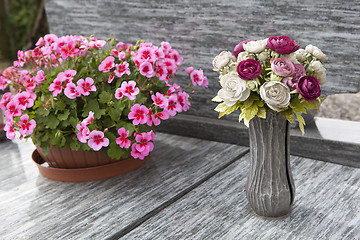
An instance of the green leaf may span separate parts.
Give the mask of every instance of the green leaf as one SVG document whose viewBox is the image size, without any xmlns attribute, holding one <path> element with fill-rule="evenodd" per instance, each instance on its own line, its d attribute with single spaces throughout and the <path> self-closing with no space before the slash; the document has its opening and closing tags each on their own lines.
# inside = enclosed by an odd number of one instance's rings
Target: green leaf
<svg viewBox="0 0 360 240">
<path fill-rule="evenodd" d="M 53 115 L 49 115 L 51 116 L 48 116 L 45 123 L 47 127 L 50 127 L 48 128 L 55 130 L 59 123 L 59 120 Z"/>
<path fill-rule="evenodd" d="M 100 109 L 99 105 L 96 99 L 93 99 L 88 102 L 87 103 L 83 111 L 82 116 L 84 118 L 88 116 L 90 111 L 93 111 L 94 113 L 94 118 L 96 119 L 100 119 L 102 115 L 104 115 L 106 111 L 105 109 Z"/>
<path fill-rule="evenodd" d="M 72 141 L 70 141 L 70 146 L 71 150 L 76 151 L 80 149 L 80 143 L 77 138 L 72 138 Z"/>
<path fill-rule="evenodd" d="M 113 159 L 118 159 L 118 160 L 122 158 L 123 155 L 125 155 L 126 151 L 125 149 L 120 148 L 119 144 L 118 146 L 114 141 L 113 143 L 111 143 L 108 151 L 107 152 L 108 156 Z"/>
<path fill-rule="evenodd" d="M 37 114 L 41 116 L 45 117 L 49 115 L 49 110 L 46 109 L 42 106 L 40 106 L 36 111 Z"/>
<path fill-rule="evenodd" d="M 70 113 L 71 112 L 67 109 L 64 109 L 66 110 L 62 113 L 58 113 L 57 116 L 57 118 L 61 121 L 63 121 L 67 119 L 68 119 L 68 117 Z"/>
<path fill-rule="evenodd" d="M 294 120 L 294 116 L 293 111 L 290 107 L 290 109 L 285 110 L 287 111 L 282 111 L 281 113 L 284 118 L 287 119 L 291 124 Z"/>
<path fill-rule="evenodd" d="M 112 100 L 113 94 L 109 93 L 110 92 L 103 91 L 99 96 L 99 102 L 101 103 L 105 103 L 103 104 L 110 102 Z"/>
<path fill-rule="evenodd" d="M 65 109 L 66 107 L 66 103 L 64 101 L 60 100 L 59 100 L 55 102 L 55 107 L 56 109 L 61 111 Z"/>
<path fill-rule="evenodd" d="M 300 113 L 304 113 L 306 114 L 307 112 L 303 105 L 298 98 L 294 98 L 291 102 L 290 105 L 290 107 L 294 109 L 294 112 Z"/>
<path fill-rule="evenodd" d="M 302 133 L 303 136 L 304 134 L 304 127 L 306 124 L 304 119 L 300 114 L 296 113 L 294 113 L 297 118 L 299 123 L 299 127 Z"/>
<path fill-rule="evenodd" d="M 218 103 L 225 101 L 218 96 L 215 96 L 211 101 L 216 102 L 220 102 Z"/>
<path fill-rule="evenodd" d="M 258 110 L 258 113 L 255 115 L 261 118 L 266 119 L 266 109 L 264 107 L 260 107 Z"/>
</svg>

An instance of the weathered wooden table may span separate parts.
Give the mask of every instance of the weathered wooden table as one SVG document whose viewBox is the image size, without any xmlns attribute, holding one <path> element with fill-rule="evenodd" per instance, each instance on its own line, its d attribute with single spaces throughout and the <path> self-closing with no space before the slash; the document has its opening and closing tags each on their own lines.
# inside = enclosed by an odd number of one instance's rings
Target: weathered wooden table
<svg viewBox="0 0 360 240">
<path fill-rule="evenodd" d="M 29 240 L 72 239 L 265 239 L 360 239 L 360 169 L 299 157 L 291 156 L 291 162 L 296 188 L 296 197 L 290 216 L 282 219 L 270 220 L 255 216 L 248 206 L 244 189 L 246 181 L 249 161 L 249 151 L 247 147 L 174 135 L 159 133 L 155 145 L 155 149 L 147 163 L 133 172 L 106 180 L 84 183 L 67 183 L 52 181 L 39 175 L 37 168 L 31 160 L 31 154 L 34 149 L 33 143 L 18 140 L 0 143 L 0 234 L 0 239 L 25 239 Z"/>
</svg>

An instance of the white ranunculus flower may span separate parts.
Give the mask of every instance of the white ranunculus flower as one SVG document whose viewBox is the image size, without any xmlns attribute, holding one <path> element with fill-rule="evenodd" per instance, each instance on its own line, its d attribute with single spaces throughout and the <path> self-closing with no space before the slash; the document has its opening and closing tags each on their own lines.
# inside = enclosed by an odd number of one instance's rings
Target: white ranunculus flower
<svg viewBox="0 0 360 240">
<path fill-rule="evenodd" d="M 212 63 L 214 68 L 213 70 L 216 71 L 218 71 L 222 69 L 230 63 L 232 59 L 232 53 L 228 51 L 222 51 L 219 55 L 214 58 Z"/>
<path fill-rule="evenodd" d="M 247 87 L 247 81 L 240 78 L 236 72 L 231 72 L 222 76 L 220 79 L 220 83 L 222 87 L 223 88 L 218 91 L 218 96 L 222 99 L 223 99 L 226 105 L 230 106 L 234 105 L 237 101 L 244 101 L 248 98 L 250 94 L 250 90 Z"/>
<path fill-rule="evenodd" d="M 243 49 L 248 52 L 253 53 L 259 53 L 265 50 L 267 42 L 263 40 L 260 40 L 256 41 L 251 41 L 243 45 Z"/>
<path fill-rule="evenodd" d="M 307 45 L 305 49 L 306 52 L 311 54 L 316 58 L 323 62 L 327 60 L 327 58 L 325 54 L 317 47 L 312 45 Z"/>
<path fill-rule="evenodd" d="M 290 89 L 284 83 L 275 81 L 270 81 L 272 82 L 265 82 L 260 88 L 260 95 L 261 97 L 269 107 L 275 111 L 279 111 L 279 110 L 287 107 L 290 103 Z"/>
<path fill-rule="evenodd" d="M 296 59 L 300 62 L 304 62 L 306 59 L 305 55 L 306 51 L 303 49 L 298 49 L 295 53 L 295 55 Z"/>
<path fill-rule="evenodd" d="M 259 84 L 259 80 L 257 79 L 253 79 L 255 80 L 248 80 L 247 83 L 247 87 L 252 91 L 257 91 L 258 89 Z"/>
<path fill-rule="evenodd" d="M 269 56 L 270 55 L 266 52 L 262 52 L 258 54 L 258 57 L 259 61 L 264 61 L 268 60 Z"/>
<path fill-rule="evenodd" d="M 325 72 L 326 70 L 323 66 L 323 64 L 319 61 L 312 61 L 310 65 L 311 67 L 316 73 Z"/>
<path fill-rule="evenodd" d="M 246 52 L 244 51 L 245 52 L 241 52 L 238 54 L 237 61 L 240 62 L 248 59 L 251 58 L 253 59 L 253 57 Z"/>
<path fill-rule="evenodd" d="M 280 55 L 280 57 L 286 58 L 290 59 L 293 64 L 298 64 L 300 63 L 297 59 L 295 52 L 293 53 L 284 55 Z"/>
<path fill-rule="evenodd" d="M 320 85 L 322 85 L 326 83 L 327 81 L 326 76 L 326 72 L 324 71 L 325 72 L 320 72 L 315 74 L 315 76 L 318 80 Z"/>
</svg>

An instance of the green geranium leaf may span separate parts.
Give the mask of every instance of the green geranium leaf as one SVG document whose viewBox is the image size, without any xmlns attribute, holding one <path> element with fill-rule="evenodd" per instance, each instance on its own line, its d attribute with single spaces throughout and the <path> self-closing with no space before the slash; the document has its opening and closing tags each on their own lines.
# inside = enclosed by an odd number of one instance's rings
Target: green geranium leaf
<svg viewBox="0 0 360 240">
<path fill-rule="evenodd" d="M 113 143 L 111 143 L 108 151 L 107 152 L 107 153 L 110 158 L 119 160 L 120 159 L 126 154 L 126 150 L 119 147 L 121 146 L 117 145 L 114 141 Z"/>
<path fill-rule="evenodd" d="M 62 113 L 58 113 L 57 116 L 60 121 L 64 121 L 64 120 L 68 119 L 68 117 L 70 113 L 71 112 L 67 109 L 64 109 L 66 110 Z"/>
<path fill-rule="evenodd" d="M 59 123 L 59 120 L 53 115 L 49 115 L 47 118 L 45 123 L 47 127 L 50 127 L 48 128 L 55 130 Z"/>
<path fill-rule="evenodd" d="M 42 106 L 40 106 L 36 111 L 37 114 L 41 116 L 45 117 L 49 115 L 49 110 L 46 109 Z"/>
<path fill-rule="evenodd" d="M 66 108 L 66 104 L 63 100 L 59 100 L 55 102 L 55 107 L 56 109 L 61 111 L 65 109 Z"/>
<path fill-rule="evenodd" d="M 104 104 L 110 102 L 112 100 L 113 94 L 109 93 L 110 92 L 103 91 L 99 96 L 99 102 L 104 103 Z"/>
<path fill-rule="evenodd" d="M 105 109 L 100 109 L 98 102 L 94 99 L 91 99 L 86 105 L 83 111 L 82 116 L 84 118 L 88 116 L 90 111 L 93 111 L 94 113 L 94 118 L 96 119 L 100 119 L 102 115 L 104 115 L 106 111 Z"/>
</svg>

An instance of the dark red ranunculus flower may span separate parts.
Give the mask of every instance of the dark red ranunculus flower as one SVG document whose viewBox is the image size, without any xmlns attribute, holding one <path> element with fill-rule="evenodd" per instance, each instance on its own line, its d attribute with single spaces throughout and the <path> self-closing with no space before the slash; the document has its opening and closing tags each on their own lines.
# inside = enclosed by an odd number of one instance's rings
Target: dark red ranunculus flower
<svg viewBox="0 0 360 240">
<path fill-rule="evenodd" d="M 268 39 L 266 47 L 280 54 L 289 54 L 299 49 L 299 45 L 296 45 L 296 42 L 289 37 L 285 35 L 281 35 L 280 37 L 273 36 Z"/>
<path fill-rule="evenodd" d="M 260 75 L 261 71 L 261 66 L 260 62 L 253 59 L 248 59 L 243 61 L 242 61 L 238 64 L 237 69 L 238 74 L 241 79 L 248 80 L 257 78 Z"/>
<path fill-rule="evenodd" d="M 302 76 L 298 81 L 296 85 L 296 88 L 297 90 L 306 101 L 315 101 L 321 94 L 321 90 L 318 79 L 312 76 Z"/>
</svg>

